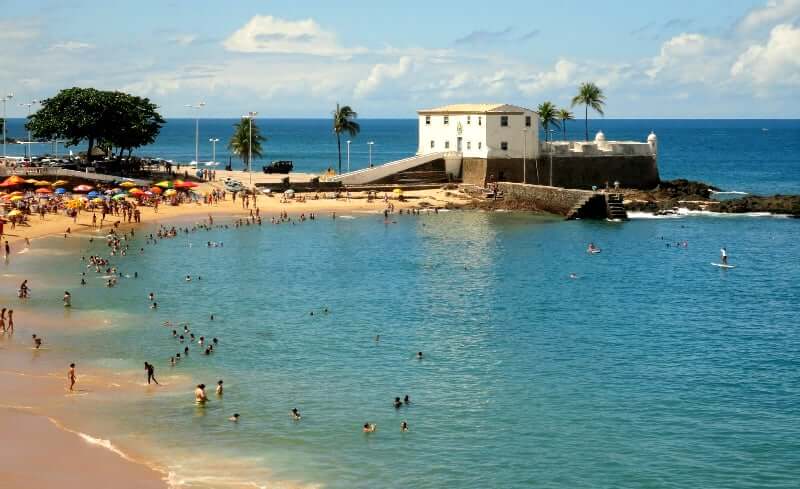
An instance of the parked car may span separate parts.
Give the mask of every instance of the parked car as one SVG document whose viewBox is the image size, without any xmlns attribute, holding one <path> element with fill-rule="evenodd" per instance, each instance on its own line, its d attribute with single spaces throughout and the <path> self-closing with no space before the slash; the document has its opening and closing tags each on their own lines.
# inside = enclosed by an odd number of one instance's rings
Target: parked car
<svg viewBox="0 0 800 489">
<path fill-rule="evenodd" d="M 223 181 L 224 188 L 229 192 L 241 192 L 246 190 L 245 186 L 240 182 L 229 177 Z"/>
<path fill-rule="evenodd" d="M 279 161 L 274 161 L 269 165 L 263 166 L 262 169 L 264 173 L 269 174 L 277 173 L 278 174 L 285 174 L 291 172 L 293 168 L 293 162 L 289 160 L 277 160 Z"/>
</svg>

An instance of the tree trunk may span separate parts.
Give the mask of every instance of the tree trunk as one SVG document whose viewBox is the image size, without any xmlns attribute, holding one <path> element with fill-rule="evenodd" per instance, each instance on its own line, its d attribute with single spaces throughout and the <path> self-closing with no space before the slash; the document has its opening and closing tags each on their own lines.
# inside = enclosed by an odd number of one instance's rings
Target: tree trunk
<svg viewBox="0 0 800 489">
<path fill-rule="evenodd" d="M 87 163 L 91 163 L 92 159 L 92 151 L 94 144 L 94 139 L 93 137 L 89 137 L 88 141 L 87 162 Z"/>
<path fill-rule="evenodd" d="M 337 138 L 338 158 L 338 174 L 341 174 L 342 167 L 341 154 L 341 147 L 340 134 L 341 133 L 337 132 Z"/>
<path fill-rule="evenodd" d="M 585 107 L 585 139 L 587 142 L 589 141 L 588 136 L 588 104 L 586 104 Z"/>
</svg>

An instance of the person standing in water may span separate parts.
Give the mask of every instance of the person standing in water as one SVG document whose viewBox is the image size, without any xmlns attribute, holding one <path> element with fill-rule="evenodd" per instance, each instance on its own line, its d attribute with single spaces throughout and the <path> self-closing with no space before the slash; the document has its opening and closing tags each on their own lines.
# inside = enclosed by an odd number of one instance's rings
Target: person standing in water
<svg viewBox="0 0 800 489">
<path fill-rule="evenodd" d="M 197 404 L 204 405 L 208 400 L 205 391 L 205 384 L 197 384 L 195 391 L 195 401 Z"/>
<path fill-rule="evenodd" d="M 10 308 L 8 311 L 8 320 L 6 326 L 6 330 L 9 334 L 14 332 L 14 322 L 13 315 L 14 311 Z"/>
<path fill-rule="evenodd" d="M 71 363 L 69 367 L 68 374 L 69 387 L 69 391 L 72 392 L 77 379 L 76 376 L 75 364 Z"/>
<path fill-rule="evenodd" d="M 720 251 L 722 265 L 728 265 L 728 256 L 727 251 L 725 247 L 722 247 Z"/>
<path fill-rule="evenodd" d="M 157 381 L 154 376 L 154 371 L 155 369 L 153 364 L 150 364 L 147 362 L 144 363 L 146 374 L 147 372 L 147 381 L 148 385 L 151 384 L 151 381 L 157 385 L 160 385 Z"/>
<path fill-rule="evenodd" d="M 64 294 L 63 299 L 63 303 L 64 307 L 71 307 L 71 294 L 67 291 L 65 291 Z"/>
</svg>

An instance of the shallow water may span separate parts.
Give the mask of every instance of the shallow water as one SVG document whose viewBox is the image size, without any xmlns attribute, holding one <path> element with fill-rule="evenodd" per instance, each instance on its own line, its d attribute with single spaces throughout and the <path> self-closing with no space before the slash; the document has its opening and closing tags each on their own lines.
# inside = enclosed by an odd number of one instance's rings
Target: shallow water
<svg viewBox="0 0 800 489">
<path fill-rule="evenodd" d="M 110 290 L 92 276 L 86 288 L 78 286 L 82 265 L 74 258 L 36 253 L 34 259 L 11 263 L 0 290 L 4 302 L 11 302 L 18 276 L 50 276 L 30 281 L 34 295 L 27 306 L 60 314 L 103 327 L 49 332 L 48 343 L 81 361 L 114 369 L 140 369 L 143 361 L 155 362 L 159 379 L 169 384 L 182 376 L 186 386 L 131 402 L 101 402 L 95 407 L 112 442 L 140 446 L 192 487 L 217 486 L 236 480 L 296 482 L 334 488 L 373 487 L 795 487 L 800 473 L 800 334 L 797 323 L 800 271 L 796 253 L 800 223 L 794 219 L 693 217 L 620 223 L 564 221 L 516 213 L 449 212 L 436 215 L 396 216 L 397 224 L 383 225 L 382 217 L 360 214 L 349 220 L 323 218 L 300 224 L 205 231 L 145 246 L 146 252 L 115 260 L 123 272 L 140 274 Z M 205 357 L 197 346 L 173 371 L 167 359 L 181 349 L 162 321 L 190 322 L 194 334 L 220 338 L 218 352 Z M 192 384 L 204 381 L 211 394 L 217 379 L 225 379 L 226 395 L 199 409 L 192 402 Z M 34 246 L 78 252 L 87 241 L 50 239 Z M 711 266 L 724 244 L 738 268 L 726 271 Z M 74 309 L 65 313 L 59 302 L 64 289 L 72 291 Z M 395 411 L 392 398 L 409 394 L 413 404 Z M 367 421 L 379 424 L 377 433 L 367 436 L 359 428 Z M 590 240 L 604 250 L 593 257 L 583 251 Z M 157 293 L 158 311 L 148 309 L 147 292 Z M 296 424 L 287 414 L 297 406 L 304 418 Z M 105 244 L 96 242 L 82 254 L 100 253 Z M 243 414 L 238 425 L 225 420 L 234 411 Z M 205 248 L 208 240 L 225 242 L 222 248 Z M 407 420 L 412 431 L 400 434 L 400 421 Z M 673 243 L 685 240 L 689 248 L 676 248 Z"/>
</svg>

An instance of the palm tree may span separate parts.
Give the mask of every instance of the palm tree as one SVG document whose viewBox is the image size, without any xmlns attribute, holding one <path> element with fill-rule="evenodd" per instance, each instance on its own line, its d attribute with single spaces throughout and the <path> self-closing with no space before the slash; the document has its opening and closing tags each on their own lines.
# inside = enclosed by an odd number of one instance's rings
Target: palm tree
<svg viewBox="0 0 800 489">
<path fill-rule="evenodd" d="M 603 106 L 605 103 L 605 96 L 600 88 L 593 83 L 589 82 L 585 82 L 580 85 L 577 95 L 572 100 L 572 106 L 580 104 L 585 105 L 585 137 L 587 142 L 589 140 L 588 125 L 588 108 L 590 107 L 601 115 L 604 115 Z"/>
<path fill-rule="evenodd" d="M 242 161 L 246 168 L 251 169 L 248 159 L 251 153 L 253 157 L 262 157 L 262 148 L 261 143 L 268 139 L 261 135 L 260 131 L 253 118 L 244 118 L 239 122 L 234 125 L 234 132 L 229 141 L 228 148 L 232 153 L 237 155 Z M 252 133 L 252 149 L 250 146 L 250 139 Z"/>
<path fill-rule="evenodd" d="M 537 109 L 541 123 L 543 127 L 545 135 L 545 141 L 549 141 L 548 129 L 551 124 L 557 127 L 559 127 L 557 116 L 557 110 L 554 104 L 548 101 L 540 104 Z"/>
<path fill-rule="evenodd" d="M 570 120 L 574 120 L 574 114 L 567 109 L 563 108 L 557 111 L 557 116 L 561 123 L 561 127 L 564 140 L 568 139 L 567 138 L 566 125 L 566 121 Z"/>
<path fill-rule="evenodd" d="M 337 137 L 338 159 L 338 173 L 341 174 L 341 167 L 342 163 L 341 154 L 341 132 L 347 132 L 351 137 L 355 137 L 360 132 L 360 125 L 354 120 L 357 116 L 357 113 L 349 106 L 340 106 L 337 102 L 336 109 L 333 113 L 333 130 Z"/>
</svg>

